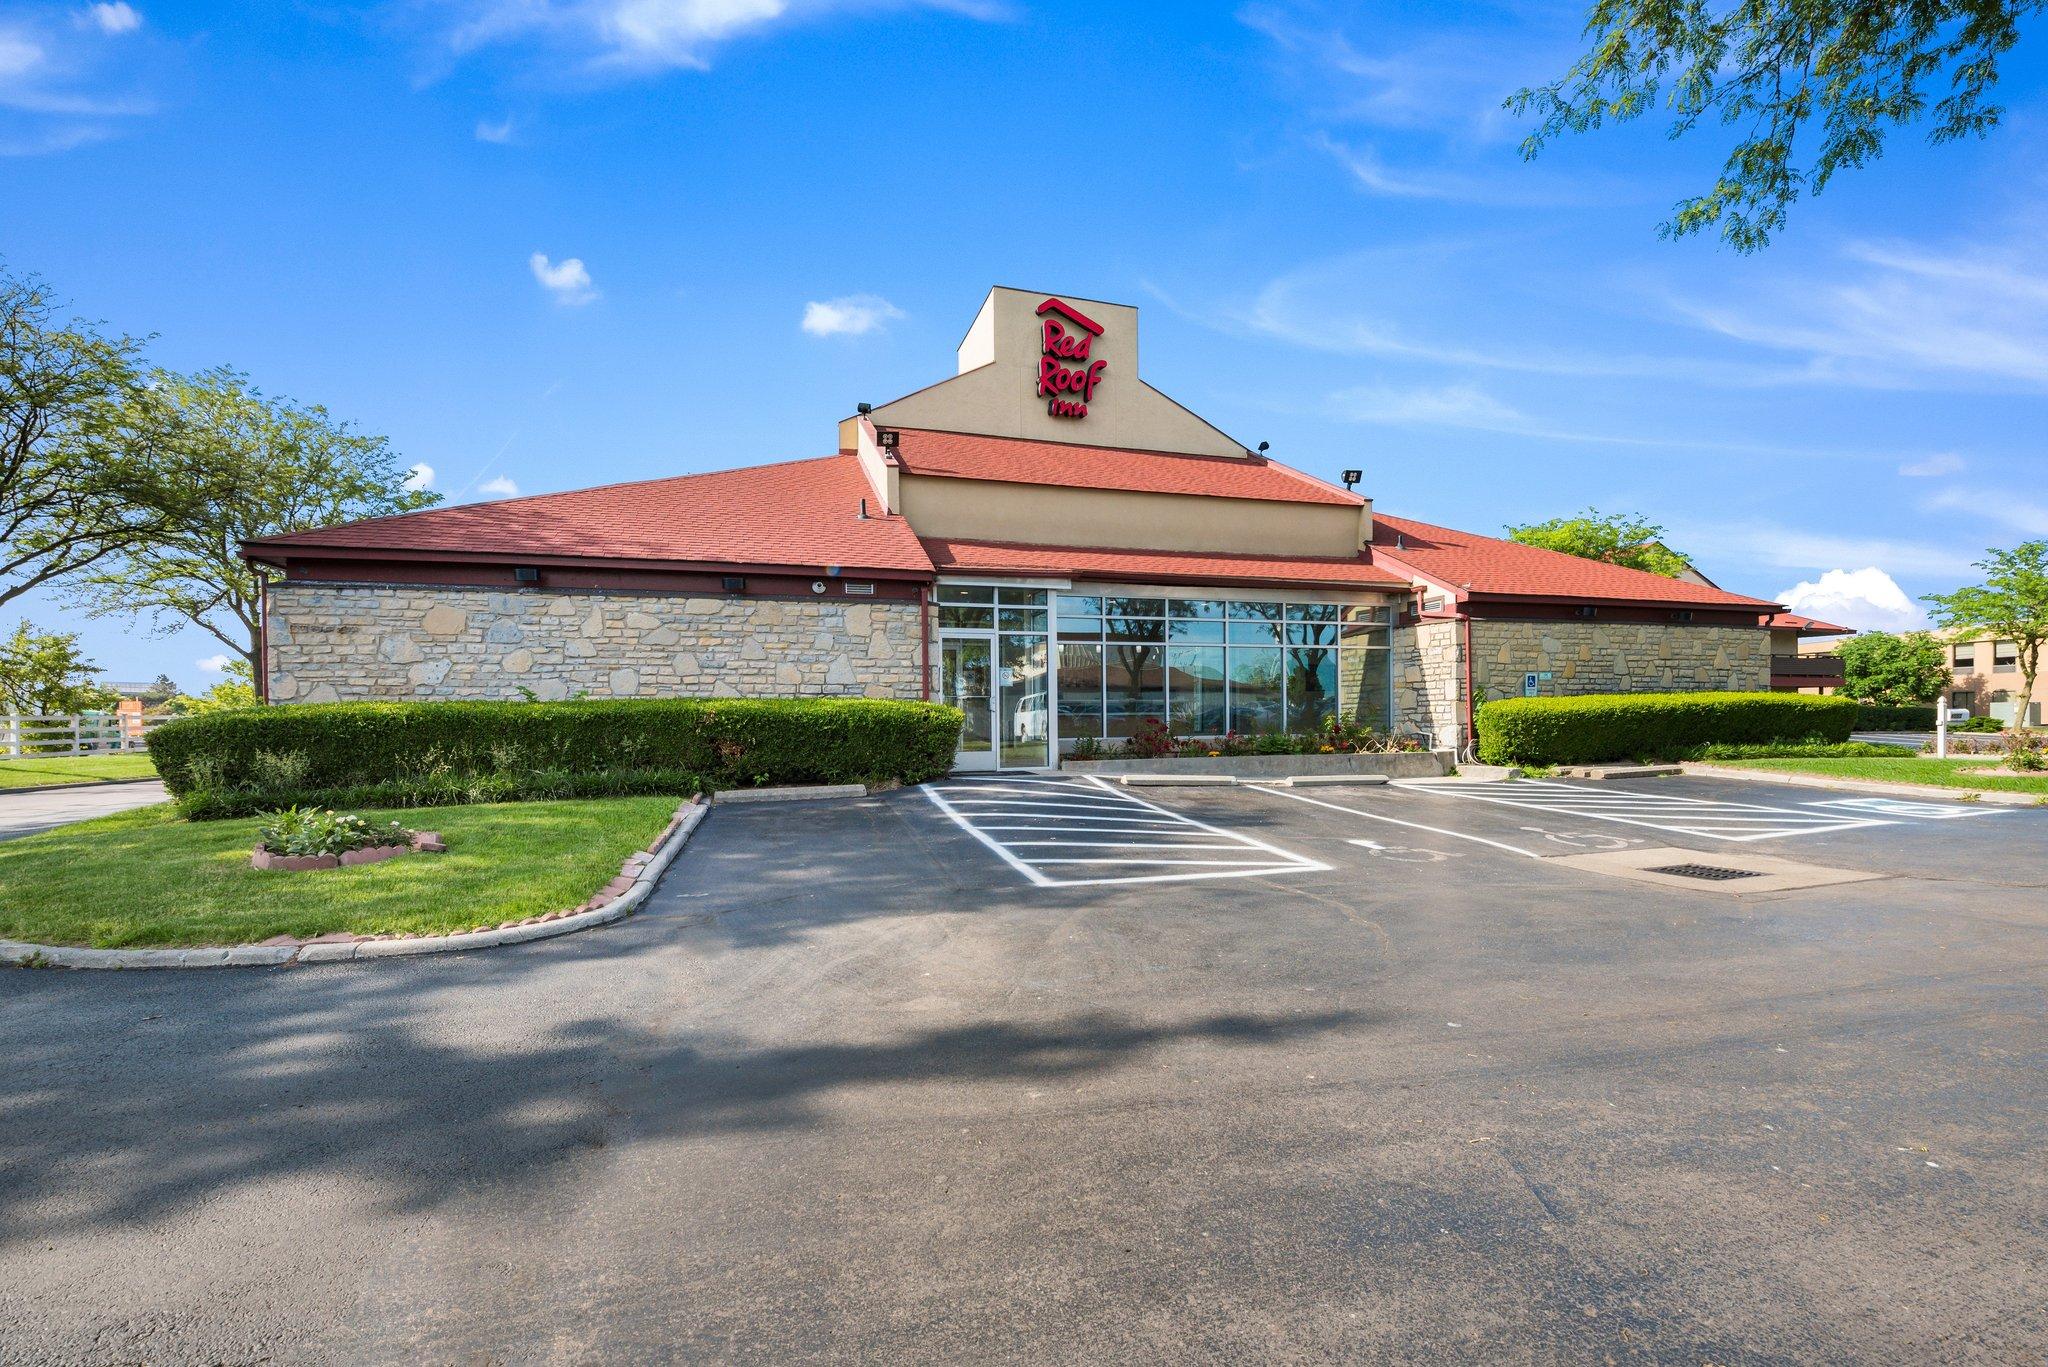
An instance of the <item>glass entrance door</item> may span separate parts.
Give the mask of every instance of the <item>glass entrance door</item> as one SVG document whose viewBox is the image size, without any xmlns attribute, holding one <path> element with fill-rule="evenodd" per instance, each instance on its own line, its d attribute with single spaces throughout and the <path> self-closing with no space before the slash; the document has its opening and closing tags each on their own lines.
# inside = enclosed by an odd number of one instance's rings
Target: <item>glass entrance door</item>
<svg viewBox="0 0 2048 1367">
<path fill-rule="evenodd" d="M 955 768 L 962 770 L 992 770 L 998 766 L 995 744 L 995 682 L 992 657 L 995 638 L 991 636 L 946 636 L 941 639 L 941 700 L 961 710 L 965 716 Z"/>
</svg>

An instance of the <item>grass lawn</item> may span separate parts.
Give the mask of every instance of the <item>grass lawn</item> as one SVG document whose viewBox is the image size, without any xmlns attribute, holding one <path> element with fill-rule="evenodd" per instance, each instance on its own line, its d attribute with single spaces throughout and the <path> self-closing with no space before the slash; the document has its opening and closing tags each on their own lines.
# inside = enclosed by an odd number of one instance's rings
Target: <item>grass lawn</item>
<svg viewBox="0 0 2048 1367">
<path fill-rule="evenodd" d="M 1878 758 L 1842 759 L 1791 759 L 1711 761 L 1725 767 L 1789 771 L 1835 777 L 1915 784 L 1948 788 L 2025 792 L 2048 797 L 2048 774 L 2029 776 L 1986 775 L 1982 771 L 1994 764 L 1984 759 Z"/>
<path fill-rule="evenodd" d="M 171 804 L 153 806 L 0 843 L 0 937 L 39 943 L 115 947 L 224 945 L 256 942 L 282 933 L 306 938 L 325 932 L 446 932 L 467 930 L 577 906 L 618 874 L 621 862 L 660 832 L 682 799 L 657 796 L 361 812 L 363 816 L 441 832 L 450 847 L 445 854 L 408 856 L 359 867 L 292 872 L 256 871 L 249 863 L 261 818 L 186 823 Z"/>
<path fill-rule="evenodd" d="M 0 790 L 43 785 L 88 783 L 119 779 L 153 778 L 157 774 L 146 751 L 108 755 L 11 759 L 0 757 Z"/>
</svg>

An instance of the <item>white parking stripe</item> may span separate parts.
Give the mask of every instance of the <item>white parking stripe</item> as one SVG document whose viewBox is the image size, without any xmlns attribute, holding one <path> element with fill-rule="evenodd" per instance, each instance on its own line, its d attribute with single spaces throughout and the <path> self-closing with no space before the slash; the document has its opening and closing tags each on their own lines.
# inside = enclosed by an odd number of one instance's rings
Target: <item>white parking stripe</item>
<svg viewBox="0 0 2048 1367">
<path fill-rule="evenodd" d="M 1059 887 L 1194 880 L 1324 870 L 1330 867 L 1252 837 L 1207 824 L 1091 780 L 1033 780 L 1036 791 L 1019 797 L 1016 781 L 958 781 L 925 785 L 925 794 L 941 811 L 1037 886 Z M 1060 848 L 1102 850 L 1101 854 L 1077 855 L 1060 852 Z M 1234 852 L 1243 857 L 1200 857 Z"/>
<path fill-rule="evenodd" d="M 1359 809 L 1285 790 L 1253 784 L 1254 790 L 1374 820 L 1483 844 L 1532 858 L 1540 859 L 1545 857 L 1542 853 L 1463 832 L 1430 826 Z"/>
<path fill-rule="evenodd" d="M 1739 843 L 1892 824 L 1884 820 L 1845 813 L 1658 794 L 1587 788 L 1553 781 L 1525 780 L 1508 784 L 1467 787 L 1395 783 L 1404 790 L 1516 808 L 1634 825 L 1670 832 Z"/>
</svg>

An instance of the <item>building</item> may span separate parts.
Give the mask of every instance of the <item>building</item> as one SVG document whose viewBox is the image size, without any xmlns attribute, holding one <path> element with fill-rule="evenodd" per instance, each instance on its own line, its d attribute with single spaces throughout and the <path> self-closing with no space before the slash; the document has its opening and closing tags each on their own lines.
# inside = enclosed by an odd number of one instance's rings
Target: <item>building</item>
<svg viewBox="0 0 2048 1367">
<path fill-rule="evenodd" d="M 1948 705 L 2012 726 L 2018 713 L 2019 696 L 2024 686 L 2016 643 L 1985 637 L 1960 637 L 1950 633 L 1939 633 L 1948 654 L 1952 677 Z M 1800 642 L 1801 665 L 1833 666 L 1839 681 L 1840 661 L 1832 657 L 1840 641 Z M 2048 718 L 2048 670 L 2037 681 L 2022 725 L 2038 727 Z"/>
<path fill-rule="evenodd" d="M 937 697 L 967 712 L 962 768 L 1043 766 L 1079 739 L 1128 736 L 1153 719 L 1188 735 L 1312 728 L 1334 718 L 1456 746 L 1468 736 L 1471 701 L 1511 695 L 1670 689 L 1765 689 L 1772 682 L 1772 602 L 1377 512 L 1369 497 L 1288 467 L 1215 428 L 1141 378 L 1136 308 L 999 287 L 988 294 L 959 347 L 954 376 L 841 421 L 834 453 L 820 458 L 424 511 L 250 542 L 244 552 L 266 575 L 263 683 L 267 701 L 676 695 Z"/>
<path fill-rule="evenodd" d="M 1777 613 L 1766 621 L 1771 633 L 1771 689 L 1779 691 L 1831 694 L 1841 686 L 1844 678 L 1843 663 L 1836 652 L 1842 639 L 1855 634 L 1855 630 L 1787 611 Z"/>
</svg>

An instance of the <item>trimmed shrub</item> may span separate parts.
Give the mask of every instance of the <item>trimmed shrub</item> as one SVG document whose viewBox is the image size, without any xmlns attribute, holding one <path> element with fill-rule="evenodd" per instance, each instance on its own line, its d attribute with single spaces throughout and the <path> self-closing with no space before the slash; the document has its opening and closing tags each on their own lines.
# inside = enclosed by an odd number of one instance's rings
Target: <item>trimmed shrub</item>
<svg viewBox="0 0 2048 1367">
<path fill-rule="evenodd" d="M 1854 729 L 1869 731 L 1934 731 L 1937 727 L 1936 707 L 1929 705 L 1887 705 L 1864 702 L 1860 704 Z"/>
<path fill-rule="evenodd" d="M 1843 743 L 1857 723 L 1858 703 L 1842 698 L 1782 693 L 1688 692 L 1499 699 L 1482 705 L 1478 723 L 1480 759 L 1486 763 L 1547 765 L 1674 757 L 1709 744 Z"/>
<path fill-rule="evenodd" d="M 351 703 L 284 706 L 208 714 L 167 723 L 150 734 L 149 747 L 159 773 L 190 815 L 223 816 L 293 804 L 399 806 L 657 793 L 778 784 L 917 782 L 943 775 L 952 764 L 962 719 L 958 710 L 936 704 L 864 699 L 652 699 L 530 702 Z"/>
</svg>

